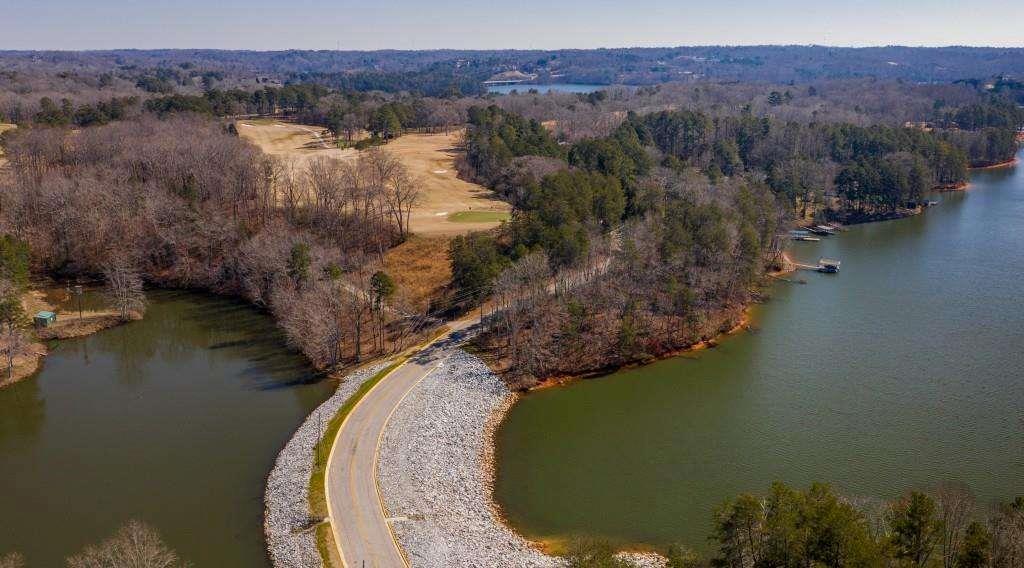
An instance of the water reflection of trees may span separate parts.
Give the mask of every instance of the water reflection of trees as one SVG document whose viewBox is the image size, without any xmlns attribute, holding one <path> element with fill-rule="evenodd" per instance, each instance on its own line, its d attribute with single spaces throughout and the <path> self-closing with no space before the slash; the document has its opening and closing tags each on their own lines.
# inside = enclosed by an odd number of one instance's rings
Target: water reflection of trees
<svg viewBox="0 0 1024 568">
<path fill-rule="evenodd" d="M 145 366 L 154 361 L 166 366 L 178 365 L 200 352 L 213 363 L 236 363 L 240 360 L 248 363 L 240 375 L 248 381 L 247 387 L 259 389 L 275 389 L 316 382 L 320 378 L 301 356 L 288 349 L 281 335 L 268 316 L 241 302 L 204 294 L 179 291 L 156 291 L 148 293 L 150 304 L 145 319 L 95 336 L 96 347 L 116 355 L 122 380 L 130 383 L 140 380 L 146 375 Z"/>
<path fill-rule="evenodd" d="M 33 377 L 0 390 L 0 455 L 8 455 L 22 451 L 34 444 L 40 433 L 45 416 L 45 402 L 42 396 L 39 382 Z"/>
</svg>

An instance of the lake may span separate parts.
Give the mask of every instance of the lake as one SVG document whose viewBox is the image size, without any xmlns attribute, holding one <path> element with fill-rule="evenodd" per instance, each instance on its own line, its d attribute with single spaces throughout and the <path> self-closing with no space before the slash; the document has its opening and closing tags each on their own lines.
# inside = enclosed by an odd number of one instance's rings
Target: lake
<svg viewBox="0 0 1024 568">
<path fill-rule="evenodd" d="M 197 566 L 268 567 L 262 530 L 264 482 L 277 453 L 307 414 L 333 392 L 333 382 L 319 381 L 301 357 L 288 351 L 270 319 L 243 303 L 194 293 L 160 291 L 149 293 L 150 304 L 145 319 L 87 337 L 58 343 L 36 376 L 0 391 L 0 519 L 0 556 L 13 550 L 24 554 L 29 566 L 62 566 L 64 558 L 109 536 L 128 519 L 139 519 L 153 526 L 179 556 Z"/>
<path fill-rule="evenodd" d="M 520 93 L 526 93 L 529 89 L 534 89 L 542 93 L 546 93 L 550 91 L 569 93 L 588 93 L 600 90 L 612 88 L 612 85 L 582 84 L 555 83 L 551 84 L 525 84 L 503 85 L 487 86 L 488 93 L 507 94 L 517 91 Z"/>
<path fill-rule="evenodd" d="M 937 195 L 939 205 L 914 218 L 856 226 L 818 243 L 794 243 L 790 254 L 798 261 L 815 264 L 822 255 L 842 260 L 841 274 L 796 273 L 807 285 L 779 282 L 770 289 L 772 299 L 753 310 L 753 330 L 730 337 L 716 348 L 595 379 L 528 394 L 513 407 L 498 433 L 498 473 L 495 495 L 511 524 L 529 538 L 550 541 L 581 534 L 605 537 L 617 543 L 660 547 L 676 541 L 707 551 L 714 507 L 742 492 L 766 493 L 773 479 L 803 487 L 814 481 L 829 482 L 845 495 L 893 498 L 911 488 L 924 488 L 946 480 L 966 481 L 982 502 L 1024 494 L 1024 223 L 1024 167 L 974 172 L 970 191 Z"/>
</svg>

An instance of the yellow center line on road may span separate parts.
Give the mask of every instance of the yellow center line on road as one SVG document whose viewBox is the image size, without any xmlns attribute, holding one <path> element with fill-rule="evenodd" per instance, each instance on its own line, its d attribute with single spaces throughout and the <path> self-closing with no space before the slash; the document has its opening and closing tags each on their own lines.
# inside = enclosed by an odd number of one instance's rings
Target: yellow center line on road
<svg viewBox="0 0 1024 568">
<path fill-rule="evenodd" d="M 449 329 L 448 331 L 434 338 L 418 349 L 408 355 L 405 361 L 398 365 L 384 376 L 359 399 L 343 420 L 335 436 L 325 470 L 324 482 L 328 513 L 328 517 L 335 542 L 335 546 L 344 567 L 358 568 L 347 561 L 340 537 L 338 518 L 333 509 L 330 493 L 330 472 L 338 442 L 349 420 L 372 394 L 386 382 L 387 378 L 403 369 L 417 354 L 422 353 L 440 341 L 448 338 L 459 329 Z M 395 548 L 406 567 L 411 566 L 396 537 L 393 529 L 387 519 L 387 514 L 382 500 L 378 478 L 379 449 L 382 437 L 390 418 L 415 386 L 421 382 L 449 358 L 446 356 L 425 372 L 407 389 L 389 412 L 379 431 L 374 451 L 372 473 L 381 515 Z M 355 486 L 354 468 L 349 474 L 349 489 L 352 495 L 356 495 Z M 358 448 L 358 441 L 365 436 L 357 436 L 350 455 L 355 455 Z M 356 513 L 358 525 L 362 526 L 362 517 L 357 507 Z M 363 530 L 357 529 L 358 533 L 363 537 Z"/>
<path fill-rule="evenodd" d="M 447 356 L 428 370 L 409 387 L 393 407 L 386 418 L 378 435 L 376 446 L 374 452 L 374 461 L 373 468 L 374 484 L 376 488 L 381 513 L 396 548 L 406 567 L 410 567 L 411 565 L 404 551 L 399 544 L 393 528 L 391 524 L 388 520 L 388 514 L 384 505 L 380 487 L 378 474 L 379 468 L 379 451 L 382 439 L 387 426 L 393 414 L 401 405 L 414 388 L 424 380 L 435 370 L 441 366 L 448 358 Z"/>
</svg>

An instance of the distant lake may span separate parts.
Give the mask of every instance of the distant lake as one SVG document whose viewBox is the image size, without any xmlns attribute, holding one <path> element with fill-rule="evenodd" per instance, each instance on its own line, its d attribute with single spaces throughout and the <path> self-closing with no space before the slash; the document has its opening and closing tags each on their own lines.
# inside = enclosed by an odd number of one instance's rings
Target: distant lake
<svg viewBox="0 0 1024 568">
<path fill-rule="evenodd" d="M 559 83 L 551 84 L 524 84 L 488 86 L 488 93 L 508 94 L 514 91 L 525 93 L 531 89 L 535 89 L 541 93 L 546 93 L 550 91 L 570 93 L 588 93 L 613 87 L 613 85 L 581 84 Z"/>
<path fill-rule="evenodd" d="M 936 195 L 939 205 L 913 218 L 860 225 L 817 243 L 794 242 L 790 254 L 797 262 L 814 263 L 824 255 L 842 260 L 842 272 L 835 276 L 802 271 L 791 277 L 807 284 L 776 282 L 770 300 L 754 309 L 752 330 L 724 340 L 719 347 L 598 378 L 527 394 L 512 408 L 499 433 L 496 497 L 513 526 L 529 537 L 545 540 L 583 534 L 605 537 L 619 543 L 664 547 L 676 541 L 707 550 L 714 507 L 742 492 L 765 493 L 774 479 L 804 488 L 813 481 L 829 482 L 844 495 L 891 499 L 912 488 L 928 488 L 942 481 L 964 481 L 983 504 L 1024 494 L 1024 277 L 1024 167 L 973 172 L 970 190 Z"/>
</svg>

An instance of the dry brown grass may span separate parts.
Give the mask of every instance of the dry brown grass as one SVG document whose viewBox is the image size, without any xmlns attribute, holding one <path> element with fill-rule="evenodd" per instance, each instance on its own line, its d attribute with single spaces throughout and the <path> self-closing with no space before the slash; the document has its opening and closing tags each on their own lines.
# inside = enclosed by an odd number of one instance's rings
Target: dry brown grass
<svg viewBox="0 0 1024 568">
<path fill-rule="evenodd" d="M 492 219 L 480 222 L 452 221 L 449 216 L 462 212 L 507 212 L 511 209 L 508 203 L 498 200 L 493 192 L 481 186 L 458 178 L 455 161 L 461 152 L 459 145 L 463 134 L 461 130 L 445 134 L 406 134 L 383 147 L 399 157 L 410 173 L 420 184 L 420 201 L 414 209 L 411 219 L 411 228 L 414 233 L 436 235 L 455 235 L 478 230 L 485 230 L 497 226 L 500 222 Z"/>
<path fill-rule="evenodd" d="M 40 311 L 55 311 L 54 306 L 46 299 L 46 292 L 39 290 L 30 290 L 22 295 L 21 300 L 23 311 L 30 316 L 35 314 Z"/>
<path fill-rule="evenodd" d="M 37 342 L 29 345 L 30 355 L 15 357 L 14 361 L 13 372 L 9 374 L 6 365 L 6 360 L 2 369 L 0 369 L 0 388 L 2 388 L 34 375 L 41 365 L 43 357 L 47 354 L 47 347 L 42 343 Z"/>
<path fill-rule="evenodd" d="M 313 159 L 321 156 L 339 159 L 350 159 L 357 155 L 357 151 L 353 149 L 342 149 L 332 146 L 329 135 L 322 134 L 324 129 L 320 127 L 297 124 L 270 119 L 255 119 L 251 120 L 241 120 L 236 123 L 240 137 L 254 143 L 267 154 L 285 159 L 296 160 L 300 168 Z"/>
<path fill-rule="evenodd" d="M 499 224 L 497 213 L 505 213 L 511 210 L 509 204 L 497 199 L 493 192 L 481 186 L 458 178 L 455 162 L 461 151 L 459 147 L 463 130 L 456 130 L 445 134 L 407 134 L 387 144 L 383 148 L 400 159 L 413 179 L 417 180 L 421 191 L 419 202 L 413 209 L 410 223 L 412 232 L 425 235 L 454 235 L 493 228 Z M 319 127 L 288 123 L 270 119 L 238 121 L 237 126 L 241 137 L 254 143 L 266 153 L 287 160 L 295 160 L 300 169 L 312 159 L 323 156 L 343 160 L 353 160 L 359 153 L 354 149 L 339 149 L 332 145 Z M 489 212 L 493 214 L 478 222 L 465 222 L 466 216 L 449 219 L 451 215 L 464 212 Z"/>
<path fill-rule="evenodd" d="M 418 309 L 426 308 L 432 298 L 440 297 L 445 287 L 451 279 L 451 270 L 447 255 L 449 238 L 445 236 L 413 236 L 404 243 L 388 251 L 385 257 L 385 270 L 395 281 L 398 287 Z"/>
<path fill-rule="evenodd" d="M 126 323 L 115 311 L 85 311 L 80 315 L 76 312 L 64 312 L 59 315 L 57 321 L 47 327 L 38 329 L 36 333 L 39 338 L 44 340 L 55 339 L 67 339 L 87 336 L 102 330 Z M 132 314 L 132 320 L 141 319 L 142 315 Z"/>
</svg>

